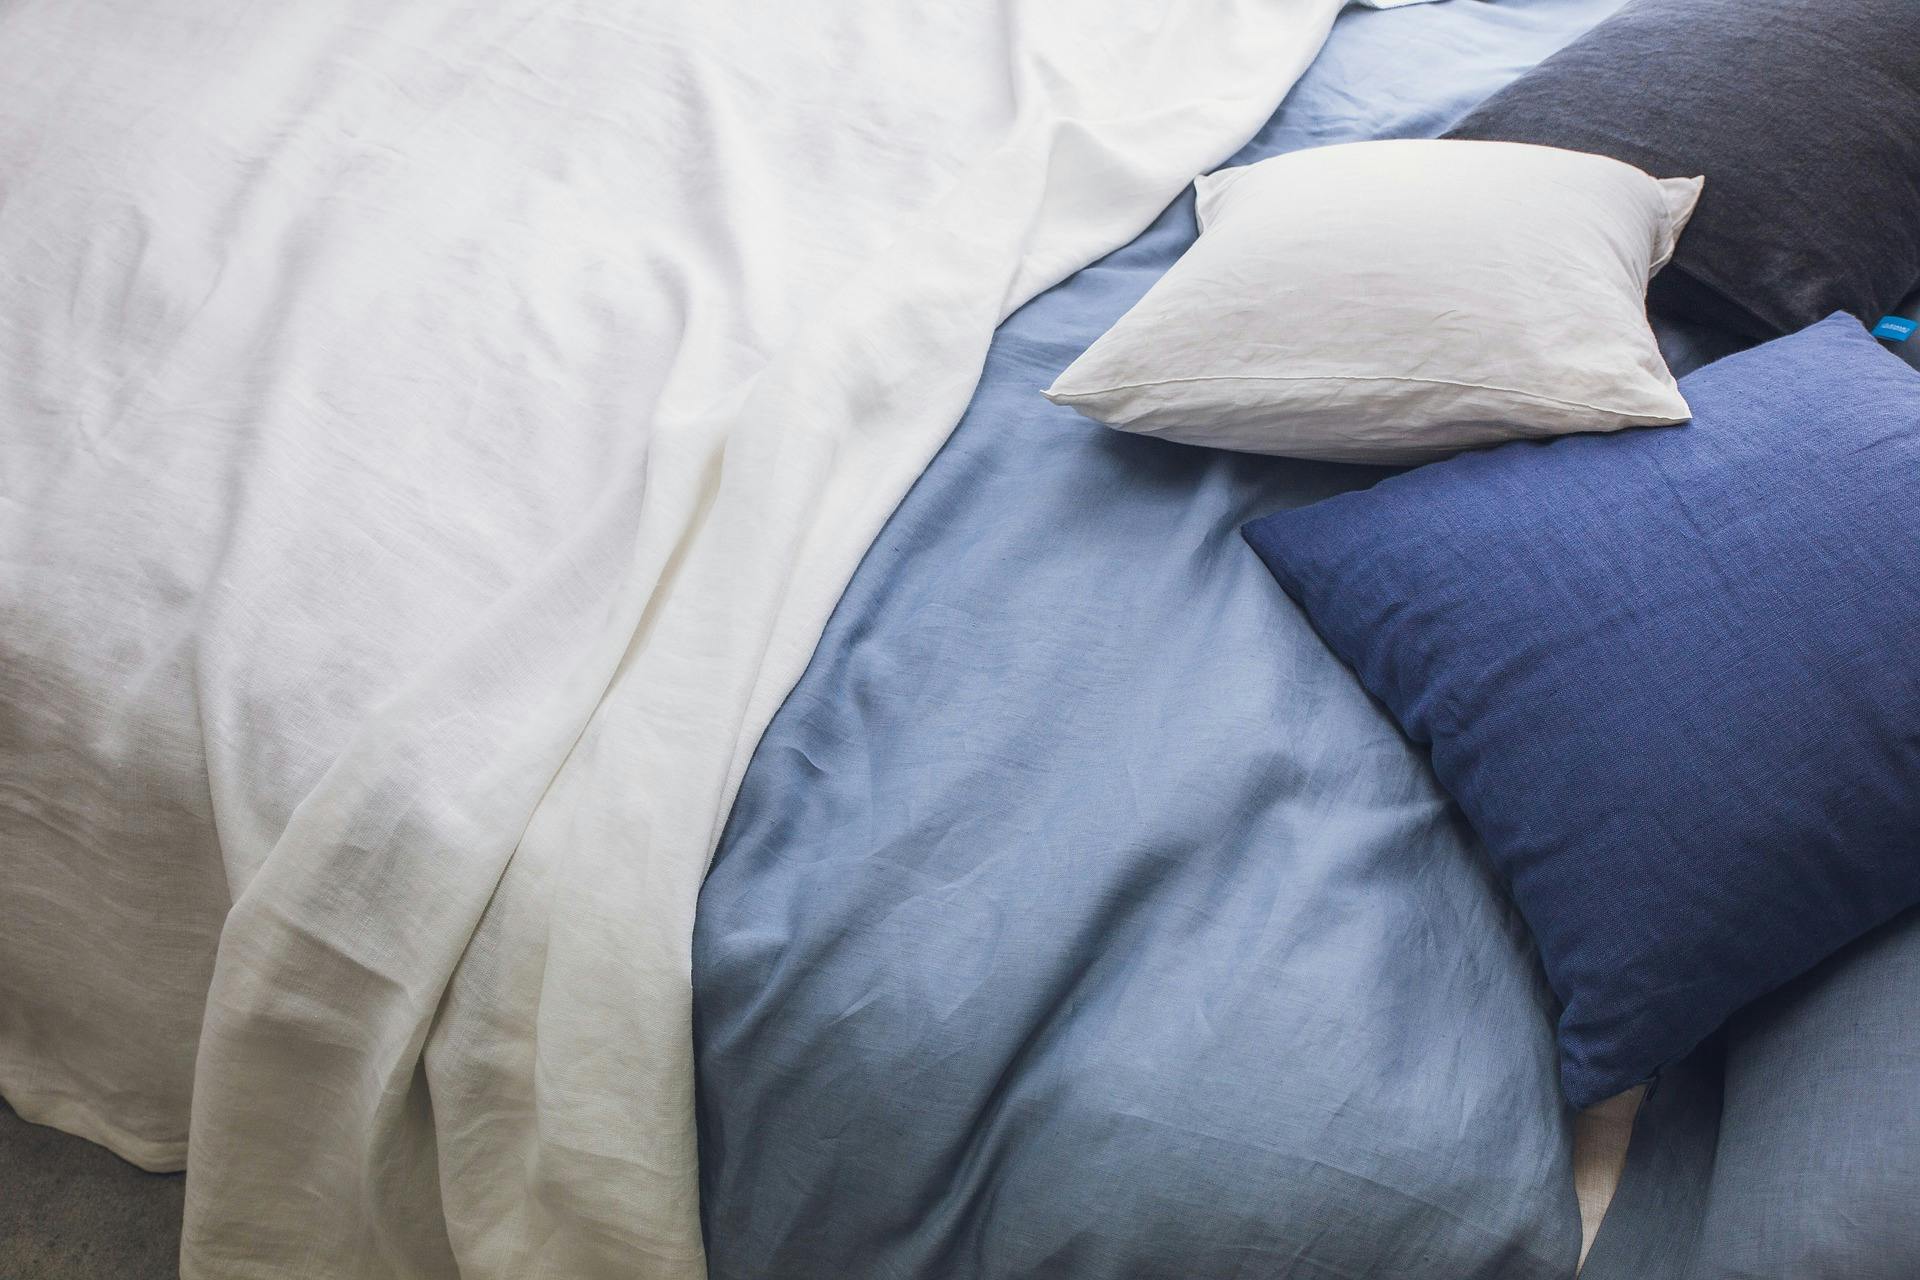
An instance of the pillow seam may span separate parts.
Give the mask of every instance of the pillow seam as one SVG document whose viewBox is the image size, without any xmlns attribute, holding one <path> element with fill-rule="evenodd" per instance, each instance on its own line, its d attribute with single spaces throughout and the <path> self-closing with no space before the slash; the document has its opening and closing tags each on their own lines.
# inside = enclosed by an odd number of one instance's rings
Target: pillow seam
<svg viewBox="0 0 1920 1280">
<path fill-rule="evenodd" d="M 1070 404 L 1077 399 L 1088 399 L 1118 392 L 1148 389 L 1163 386 L 1226 381 L 1292 382 L 1318 381 L 1400 382 L 1496 392 L 1543 403 L 1656 421 L 1662 420 L 1652 415 L 1633 414 L 1620 409 L 1560 398 L 1516 388 L 1456 380 L 1377 374 L 1355 375 L 1233 375 L 1221 374 L 1157 379 L 1092 389 L 1061 392 L 1046 391 L 1047 398 Z M 1669 376 L 1667 386 L 1677 391 L 1677 386 Z"/>
</svg>

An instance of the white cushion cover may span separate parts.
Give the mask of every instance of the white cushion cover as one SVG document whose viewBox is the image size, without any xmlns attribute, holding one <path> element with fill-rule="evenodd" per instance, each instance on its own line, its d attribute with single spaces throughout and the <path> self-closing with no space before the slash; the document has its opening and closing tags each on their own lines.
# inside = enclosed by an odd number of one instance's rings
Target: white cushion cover
<svg viewBox="0 0 1920 1280">
<path fill-rule="evenodd" d="M 1702 187 L 1701 178 L 1657 179 L 1611 158 L 1516 143 L 1393 139 L 1306 150 L 1202 177 L 1196 185 L 1200 240 L 1141 301 L 1064 372 L 1046 395 L 1110 426 L 1200 445 L 1335 461 L 1414 463 L 1506 439 L 1682 422 L 1690 415 L 1645 320 L 1646 281 L 1669 259 Z"/>
</svg>

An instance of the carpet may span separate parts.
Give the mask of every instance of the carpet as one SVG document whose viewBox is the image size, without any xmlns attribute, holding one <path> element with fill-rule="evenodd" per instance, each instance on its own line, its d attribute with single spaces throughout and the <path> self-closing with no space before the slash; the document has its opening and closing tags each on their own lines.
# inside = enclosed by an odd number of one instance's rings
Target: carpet
<svg viewBox="0 0 1920 1280">
<path fill-rule="evenodd" d="M 50 1128 L 26 1123 L 0 1101 L 0 1276 L 10 1280 L 156 1280 L 177 1277 L 184 1176 L 146 1173 L 103 1148 Z"/>
</svg>

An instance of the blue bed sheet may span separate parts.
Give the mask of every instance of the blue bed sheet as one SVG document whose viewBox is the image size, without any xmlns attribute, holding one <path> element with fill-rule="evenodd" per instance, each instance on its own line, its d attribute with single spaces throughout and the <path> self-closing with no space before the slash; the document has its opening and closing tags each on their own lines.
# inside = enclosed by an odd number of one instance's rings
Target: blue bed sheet
<svg viewBox="0 0 1920 1280">
<path fill-rule="evenodd" d="M 970 411 L 864 560 L 807 671 L 759 745 L 699 905 L 693 962 L 704 1212 L 714 1277 L 1500 1277 L 1570 1277 L 1579 1243 L 1567 1114 L 1555 1082 L 1552 1003 L 1523 928 L 1425 762 L 1305 624 L 1235 533 L 1248 517 L 1372 482 L 1376 471 L 1216 453 L 1107 431 L 1042 400 L 1038 391 L 1138 298 L 1194 238 L 1191 199 L 1183 197 L 1134 243 L 1037 299 L 1001 327 Z M 1454 0 L 1343 16 L 1321 57 L 1239 161 L 1334 141 L 1437 134 L 1481 98 L 1615 8 L 1619 0 Z"/>
</svg>

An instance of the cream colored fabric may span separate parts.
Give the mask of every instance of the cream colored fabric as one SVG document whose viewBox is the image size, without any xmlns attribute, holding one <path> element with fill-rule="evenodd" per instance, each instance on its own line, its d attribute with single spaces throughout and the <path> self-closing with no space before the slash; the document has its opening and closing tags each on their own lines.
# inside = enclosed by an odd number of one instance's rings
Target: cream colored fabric
<svg viewBox="0 0 1920 1280">
<path fill-rule="evenodd" d="M 1582 1225 L 1581 1264 L 1585 1260 L 1618 1187 L 1623 1172 L 1637 1112 L 1645 1093 L 1645 1086 L 1638 1086 L 1578 1113 L 1574 1130 L 1574 1178 Z"/>
<path fill-rule="evenodd" d="M 1702 187 L 1699 178 L 1657 180 L 1613 159 L 1518 144 L 1397 139 L 1301 151 L 1215 174 L 1198 182 L 1199 241 L 1143 299 L 1062 374 L 1046 395 L 1110 426 L 1199 445 L 1328 460 L 1408 464 L 1511 438 L 1680 422 L 1689 414 L 1645 320 L 1647 279 L 1668 260 Z"/>
<path fill-rule="evenodd" d="M 153 1168 L 189 1166 L 183 1270 L 200 1277 L 682 1277 L 702 1271 L 692 1103 L 689 946 L 696 893 L 741 772 L 869 540 L 960 416 L 998 320 L 1040 289 L 1127 239 L 1254 132 L 1320 47 L 1339 0 L 996 0 L 958 5 L 657 0 L 15 1 L 0 7 L 0 1090 L 22 1115 L 73 1129 Z"/>
</svg>

